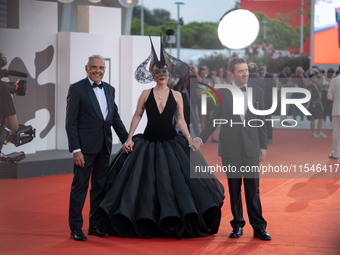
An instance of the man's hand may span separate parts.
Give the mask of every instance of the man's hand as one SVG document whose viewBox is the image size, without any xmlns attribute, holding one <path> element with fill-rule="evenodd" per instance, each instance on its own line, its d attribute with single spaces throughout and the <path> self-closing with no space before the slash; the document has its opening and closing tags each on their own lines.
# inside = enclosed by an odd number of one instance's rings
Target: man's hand
<svg viewBox="0 0 340 255">
<path fill-rule="evenodd" d="M 265 149 L 260 149 L 260 155 L 259 160 L 260 162 L 264 160 L 265 159 L 267 150 Z"/>
<path fill-rule="evenodd" d="M 190 136 L 188 136 L 187 139 L 188 143 L 188 147 L 192 147 L 193 141 L 192 137 Z"/>
<path fill-rule="evenodd" d="M 196 138 L 192 139 L 192 142 L 191 147 L 193 151 L 195 151 L 199 150 L 199 148 L 202 144 L 201 140 L 199 138 L 195 137 Z"/>
<path fill-rule="evenodd" d="M 85 162 L 84 161 L 84 157 L 81 151 L 79 151 L 74 153 L 73 152 L 73 156 L 74 164 L 75 164 L 79 167 L 82 167 L 80 168 L 84 167 Z"/>
</svg>

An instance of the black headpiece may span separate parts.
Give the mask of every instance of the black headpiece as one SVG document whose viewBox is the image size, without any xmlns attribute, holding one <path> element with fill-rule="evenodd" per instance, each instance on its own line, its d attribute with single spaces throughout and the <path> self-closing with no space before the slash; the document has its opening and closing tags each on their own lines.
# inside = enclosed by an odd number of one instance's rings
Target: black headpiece
<svg viewBox="0 0 340 255">
<path fill-rule="evenodd" d="M 144 84 L 148 83 L 153 82 L 152 69 L 155 64 L 159 69 L 166 67 L 168 68 L 170 73 L 171 77 L 175 78 L 179 78 L 185 76 L 189 71 L 189 67 L 187 64 L 165 52 L 161 39 L 160 61 L 158 58 L 156 53 L 150 36 L 149 36 L 151 44 L 151 52 L 148 58 L 140 64 L 137 68 L 135 72 L 135 79 L 139 82 Z M 147 69 L 147 66 L 150 61 L 149 69 Z"/>
</svg>

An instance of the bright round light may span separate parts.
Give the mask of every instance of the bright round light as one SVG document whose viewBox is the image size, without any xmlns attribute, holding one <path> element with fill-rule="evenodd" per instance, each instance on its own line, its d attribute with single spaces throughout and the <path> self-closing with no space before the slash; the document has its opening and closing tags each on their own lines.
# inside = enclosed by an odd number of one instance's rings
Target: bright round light
<svg viewBox="0 0 340 255">
<path fill-rule="evenodd" d="M 101 0 L 88 0 L 92 3 L 97 3 L 101 2 Z"/>
<path fill-rule="evenodd" d="M 248 46 L 256 39 L 259 32 L 259 22 L 255 15 L 247 10 L 241 9 L 237 9 L 226 13 L 222 18 L 220 22 L 217 30 L 219 39 L 224 46 L 230 49 L 242 49 Z"/>
<path fill-rule="evenodd" d="M 64 3 L 70 3 L 74 1 L 75 0 L 58 0 L 59 2 Z"/>
<path fill-rule="evenodd" d="M 139 0 L 119 0 L 119 3 L 123 6 L 129 8 L 136 6 L 138 4 Z"/>
</svg>

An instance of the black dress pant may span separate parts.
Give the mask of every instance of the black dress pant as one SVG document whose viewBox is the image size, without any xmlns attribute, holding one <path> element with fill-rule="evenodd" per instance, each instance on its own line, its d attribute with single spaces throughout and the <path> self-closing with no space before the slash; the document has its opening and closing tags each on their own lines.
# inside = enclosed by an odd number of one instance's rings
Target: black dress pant
<svg viewBox="0 0 340 255">
<path fill-rule="evenodd" d="M 101 227 L 101 217 L 98 208 L 103 198 L 105 185 L 107 180 L 108 168 L 110 155 L 104 147 L 98 154 L 84 154 L 85 167 L 81 168 L 74 164 L 74 175 L 70 194 L 69 213 L 69 221 L 70 229 L 73 230 L 82 229 L 83 223 L 82 211 L 88 190 L 90 176 L 91 178 L 90 203 L 89 226 L 92 227 Z"/>
<path fill-rule="evenodd" d="M 256 166 L 259 166 L 259 158 L 248 158 L 241 155 L 235 158 L 230 158 L 222 157 L 223 166 L 228 167 L 234 171 L 227 172 L 228 183 L 230 198 L 231 209 L 233 216 L 233 220 L 230 221 L 232 228 L 241 227 L 245 226 L 245 221 L 243 217 L 243 211 L 241 193 L 242 179 L 244 183 L 244 186 L 247 210 L 249 219 L 251 225 L 255 231 L 266 230 L 267 223 L 262 216 L 262 210 L 259 191 L 259 173 L 256 169 Z M 250 170 L 253 168 L 253 171 Z"/>
</svg>

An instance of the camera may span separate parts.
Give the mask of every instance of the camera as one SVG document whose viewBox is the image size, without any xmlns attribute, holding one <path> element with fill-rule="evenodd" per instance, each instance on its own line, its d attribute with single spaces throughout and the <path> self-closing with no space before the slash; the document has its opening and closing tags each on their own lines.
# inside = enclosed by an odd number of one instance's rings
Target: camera
<svg viewBox="0 0 340 255">
<path fill-rule="evenodd" d="M 18 79 L 17 82 L 7 82 L 1 81 L 6 84 L 11 94 L 15 94 L 19 96 L 24 96 L 26 93 L 26 82 L 27 81 Z M 7 62 L 7 60 L 5 56 L 0 52 L 0 80 L 5 77 L 11 76 L 15 76 L 25 78 L 27 78 L 27 74 L 25 73 L 12 70 L 2 69 L 2 67 L 6 66 Z"/>
<path fill-rule="evenodd" d="M 18 152 L 14 152 L 6 155 L 1 152 L 3 145 L 7 145 L 8 142 L 13 143 L 17 147 L 27 143 L 31 141 L 35 138 L 35 129 L 30 126 L 26 126 L 19 123 L 19 129 L 15 132 L 5 127 L 5 116 L 0 116 L 0 162 L 11 163 L 18 162 L 26 157 L 24 151 Z M 7 82 L 1 81 L 2 78 L 10 76 L 27 77 L 27 73 L 18 72 L 18 71 L 2 69 L 7 63 L 5 56 L 0 52 L 0 82 L 6 85 L 8 89 L 11 94 L 15 94 L 19 96 L 24 96 L 26 93 L 26 80 L 17 80 L 17 82 Z"/>
<path fill-rule="evenodd" d="M 2 131 L 0 134 L 0 161 L 4 162 L 9 163 L 19 162 L 20 161 L 26 157 L 24 152 L 23 151 L 19 152 L 14 152 L 6 155 L 2 153 L 1 152 L 2 146 L 5 145 L 10 142 L 14 144 L 17 147 L 27 143 L 31 141 L 35 138 L 35 130 L 31 125 L 27 126 L 20 124 L 19 125 L 19 129 L 15 132 L 10 130 L 6 128 L 2 128 L 1 127 Z"/>
</svg>

